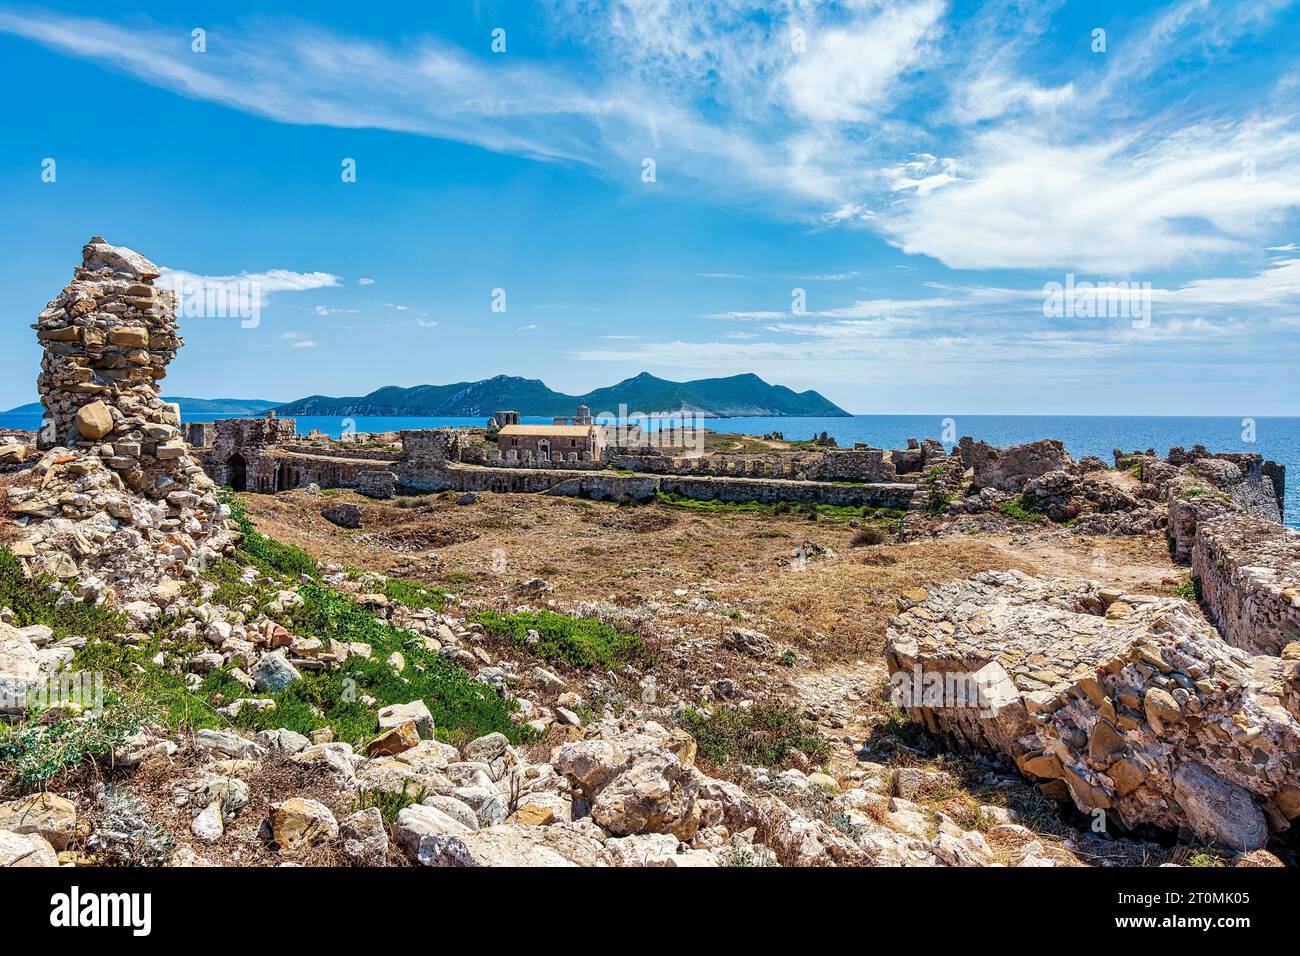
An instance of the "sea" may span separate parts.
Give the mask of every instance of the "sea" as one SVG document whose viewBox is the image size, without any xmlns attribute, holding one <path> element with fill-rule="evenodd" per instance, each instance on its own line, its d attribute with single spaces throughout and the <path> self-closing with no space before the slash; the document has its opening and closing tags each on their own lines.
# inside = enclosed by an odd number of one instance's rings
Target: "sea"
<svg viewBox="0 0 1300 956">
<path fill-rule="evenodd" d="M 758 436 L 778 431 L 788 440 L 805 439 L 825 432 L 845 448 L 861 441 L 880 448 L 906 447 L 907 438 L 936 438 L 952 444 L 952 439 L 967 436 L 1003 447 L 1049 437 L 1061 440 L 1076 459 L 1090 454 L 1112 464 L 1114 448 L 1130 451 L 1152 448 L 1163 457 L 1173 445 L 1189 448 L 1198 443 L 1217 451 L 1257 452 L 1288 467 L 1285 520 L 1288 525 L 1300 528 L 1300 417 L 1237 418 L 1231 417 L 964 415 L 859 415 L 848 417 L 749 417 L 708 419 L 705 424 L 716 431 Z M 345 431 L 374 432 L 417 428 L 482 426 L 484 417 L 376 417 L 296 416 L 300 434 L 316 430 L 337 438 Z M 0 414 L 0 428 L 36 430 L 40 427 L 39 415 Z M 231 416 L 194 414 L 185 416 L 188 421 L 207 421 Z M 523 423 L 550 423 L 550 418 L 523 417 Z"/>
</svg>

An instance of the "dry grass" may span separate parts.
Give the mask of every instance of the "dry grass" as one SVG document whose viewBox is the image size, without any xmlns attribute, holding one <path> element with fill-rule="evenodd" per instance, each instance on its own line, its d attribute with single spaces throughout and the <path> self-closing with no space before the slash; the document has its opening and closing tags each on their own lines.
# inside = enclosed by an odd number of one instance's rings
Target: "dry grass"
<svg viewBox="0 0 1300 956">
<path fill-rule="evenodd" d="M 810 521 L 801 516 L 727 512 L 689 512 L 660 503 L 625 508 L 611 503 L 538 495 L 484 494 L 477 505 L 457 506 L 455 492 L 418 497 L 413 507 L 373 501 L 345 491 L 319 498 L 297 491 L 277 496 L 243 495 L 247 507 L 263 532 L 333 563 L 419 577 L 491 603 L 507 600 L 525 580 L 541 577 L 555 589 L 548 596 L 563 604 L 594 600 L 634 603 L 648 599 L 681 607 L 688 628 L 720 631 L 729 622 L 688 613 L 687 601 L 704 595 L 732 609 L 733 621 L 764 629 L 776 640 L 825 663 L 873 655 L 882 645 L 885 626 L 900 592 L 992 569 L 1096 577 L 1136 589 L 1156 590 L 1176 585 L 1186 574 L 1171 563 L 1161 537 L 1090 539 L 1069 535 L 955 537 L 852 548 L 858 529 L 843 521 Z M 343 500 L 360 505 L 363 529 L 346 532 L 321 519 L 319 511 Z"/>
</svg>

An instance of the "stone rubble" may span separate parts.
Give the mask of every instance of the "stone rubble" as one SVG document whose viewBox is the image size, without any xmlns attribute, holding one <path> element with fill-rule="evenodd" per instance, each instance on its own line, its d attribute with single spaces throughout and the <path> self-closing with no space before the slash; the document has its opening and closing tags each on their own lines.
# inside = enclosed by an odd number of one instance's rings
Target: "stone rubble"
<svg viewBox="0 0 1300 956">
<path fill-rule="evenodd" d="M 46 417 L 38 442 L 44 453 L 7 491 L 8 506 L 24 533 L 10 549 L 35 571 L 51 574 L 83 600 L 124 605 L 139 599 L 165 606 L 182 585 L 229 547 L 232 531 L 216 489 L 181 438 L 178 409 L 160 400 L 158 384 L 182 343 L 177 333 L 174 293 L 153 286 L 160 269 L 138 254 L 95 237 L 87 244 L 72 282 L 42 311 L 34 327 L 45 351 L 37 384 Z"/>
<path fill-rule="evenodd" d="M 986 572 L 900 603 L 900 613 L 891 620 L 886 642 L 887 661 L 907 713 L 959 749 L 980 751 L 1010 760 L 1048 795 L 1070 801 L 1082 812 L 1105 811 L 1127 829 L 1148 825 L 1247 851 L 1262 847 L 1271 833 L 1285 831 L 1300 810 L 1300 646 L 1282 657 L 1253 656 L 1228 644 L 1181 599 L 1122 593 L 1087 581 L 1039 579 L 1014 572 Z"/>
</svg>

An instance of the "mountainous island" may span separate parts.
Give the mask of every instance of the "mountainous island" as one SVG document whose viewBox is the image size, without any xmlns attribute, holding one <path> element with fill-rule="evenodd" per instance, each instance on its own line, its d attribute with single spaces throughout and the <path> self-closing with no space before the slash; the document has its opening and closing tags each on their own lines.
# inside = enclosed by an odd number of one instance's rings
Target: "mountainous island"
<svg viewBox="0 0 1300 956">
<path fill-rule="evenodd" d="M 689 411 L 710 417 L 771 416 L 825 416 L 846 417 L 851 415 L 813 390 L 797 392 L 783 386 L 769 384 L 753 373 L 675 383 L 644 372 L 616 384 L 580 395 L 568 395 L 552 390 L 539 380 L 500 375 L 482 381 L 408 387 L 386 386 L 361 397 L 334 397 L 315 395 L 276 407 L 279 415 L 417 416 L 488 416 L 497 410 L 512 409 L 525 416 L 549 416 L 570 415 L 578 404 L 588 405 L 593 414 L 616 412 L 621 404 L 630 411 L 643 413 Z"/>
<path fill-rule="evenodd" d="M 224 398 L 206 399 L 187 397 L 170 397 L 164 396 L 162 401 L 179 404 L 182 415 L 203 414 L 212 414 L 236 416 L 257 415 L 270 408 L 275 407 L 277 403 L 268 400 Z M 15 407 L 2 414 L 15 415 L 41 415 L 44 407 L 38 402 Z"/>
</svg>

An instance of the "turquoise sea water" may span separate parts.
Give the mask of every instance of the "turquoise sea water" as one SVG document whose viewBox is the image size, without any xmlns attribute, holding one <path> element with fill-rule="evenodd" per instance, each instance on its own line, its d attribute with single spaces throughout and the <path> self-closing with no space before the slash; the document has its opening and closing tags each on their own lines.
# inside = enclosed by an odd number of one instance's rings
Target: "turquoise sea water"
<svg viewBox="0 0 1300 956">
<path fill-rule="evenodd" d="M 715 430 L 757 435 L 779 430 L 788 440 L 803 439 L 826 430 L 843 447 L 862 441 L 881 448 L 904 447 L 909 437 L 943 439 L 949 417 L 953 421 L 948 433 L 1004 446 L 1045 438 L 1061 439 L 1075 458 L 1093 454 L 1111 464 L 1113 448 L 1128 450 L 1153 448 L 1162 456 L 1176 444 L 1189 448 L 1198 442 L 1213 450 L 1257 452 L 1288 467 L 1286 520 L 1289 525 L 1300 526 L 1300 417 L 1255 418 L 1253 442 L 1241 418 L 1197 417 L 863 415 L 823 418 L 769 417 L 710 419 L 706 424 Z M 356 417 L 352 418 L 302 416 L 297 418 L 300 434 L 316 428 L 336 438 L 348 426 L 362 432 L 484 424 L 485 418 Z M 38 429 L 39 416 L 0 415 L 0 428 Z M 186 420 L 203 421 L 227 416 L 190 415 Z M 549 418 L 525 418 L 525 422 L 549 423 Z"/>
</svg>

